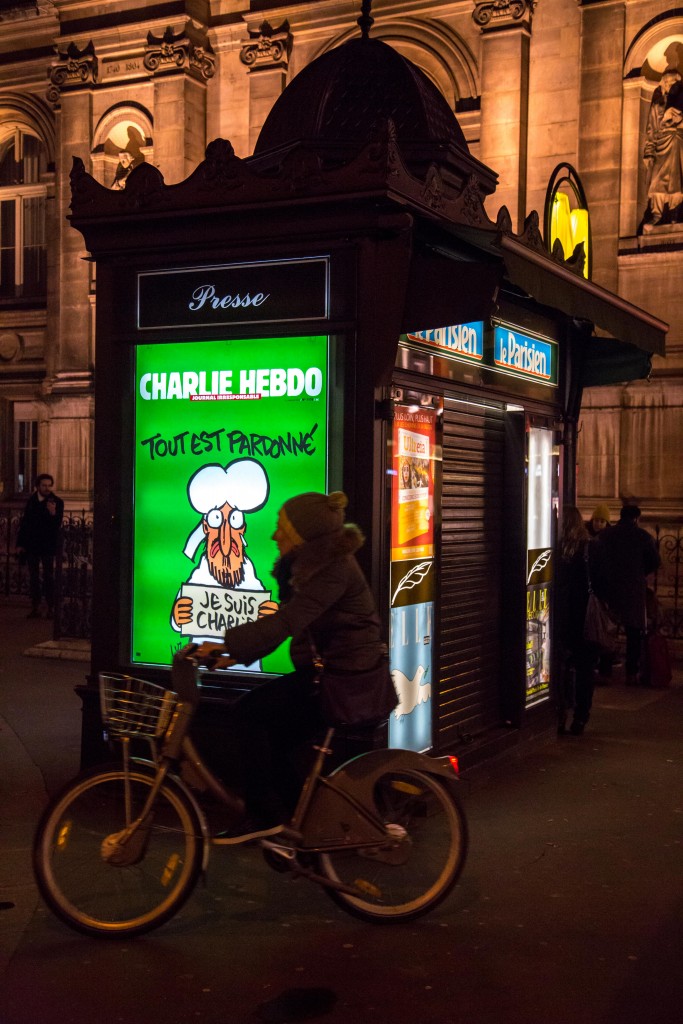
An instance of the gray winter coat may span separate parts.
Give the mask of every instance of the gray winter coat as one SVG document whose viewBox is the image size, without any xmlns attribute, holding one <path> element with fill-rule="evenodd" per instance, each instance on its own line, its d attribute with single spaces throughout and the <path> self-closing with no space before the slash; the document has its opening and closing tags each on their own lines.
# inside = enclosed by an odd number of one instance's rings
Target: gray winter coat
<svg viewBox="0 0 683 1024">
<path fill-rule="evenodd" d="M 355 672 L 368 670 L 377 666 L 384 649 L 380 636 L 380 623 L 371 592 L 354 554 L 364 541 L 357 527 L 347 523 L 340 531 L 309 542 L 294 550 L 291 556 L 291 577 L 284 589 L 290 591 L 276 613 L 228 630 L 225 635 L 226 649 L 240 662 L 246 665 L 272 652 L 288 637 L 292 638 L 290 653 L 296 668 L 312 664 L 311 638 L 329 670 Z"/>
</svg>

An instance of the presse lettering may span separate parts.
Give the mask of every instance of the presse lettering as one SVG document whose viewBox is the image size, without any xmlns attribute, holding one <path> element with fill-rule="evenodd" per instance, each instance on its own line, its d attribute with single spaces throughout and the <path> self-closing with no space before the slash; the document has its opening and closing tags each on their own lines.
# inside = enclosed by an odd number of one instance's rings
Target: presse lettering
<svg viewBox="0 0 683 1024">
<path fill-rule="evenodd" d="M 251 293 L 217 296 L 214 285 L 206 284 L 197 287 L 192 294 L 192 298 L 187 307 L 192 311 L 199 311 L 207 304 L 214 309 L 258 307 L 265 303 L 270 296 L 261 292 L 255 293 L 252 297 Z"/>
</svg>

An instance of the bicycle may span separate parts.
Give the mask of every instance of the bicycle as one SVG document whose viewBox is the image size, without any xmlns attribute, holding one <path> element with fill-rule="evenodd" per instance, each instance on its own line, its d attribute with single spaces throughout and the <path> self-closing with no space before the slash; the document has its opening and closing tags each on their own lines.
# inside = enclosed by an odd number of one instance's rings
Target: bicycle
<svg viewBox="0 0 683 1024">
<path fill-rule="evenodd" d="M 174 655 L 170 689 L 127 675 L 100 674 L 101 714 L 110 736 L 122 744 L 122 761 L 82 772 L 49 802 L 38 824 L 33 851 L 34 874 L 43 899 L 61 921 L 87 935 L 122 938 L 142 934 L 170 920 L 186 902 L 207 865 L 211 848 L 235 843 L 213 832 L 196 791 L 209 793 L 228 809 L 240 803 L 202 760 L 189 734 L 198 699 L 198 662 L 191 645 Z M 347 913 L 372 922 L 405 921 L 427 914 L 447 897 L 463 870 L 468 848 L 467 822 L 457 793 L 458 779 L 455 758 L 433 758 L 405 750 L 381 749 L 353 758 L 327 776 L 322 773 L 335 730 L 328 728 L 306 779 L 291 822 L 297 841 L 280 845 L 277 838 L 260 840 L 268 865 L 318 883 Z M 130 744 L 143 738 L 149 745 L 150 757 L 139 757 Z"/>
</svg>

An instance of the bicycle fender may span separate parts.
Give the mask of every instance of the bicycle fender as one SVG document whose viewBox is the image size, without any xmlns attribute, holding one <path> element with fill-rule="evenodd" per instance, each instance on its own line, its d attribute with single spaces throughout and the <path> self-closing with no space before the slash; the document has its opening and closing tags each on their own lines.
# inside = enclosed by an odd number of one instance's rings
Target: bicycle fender
<svg viewBox="0 0 683 1024">
<path fill-rule="evenodd" d="M 358 756 L 341 765 L 331 776 L 339 786 L 346 786 L 346 781 L 355 788 L 359 786 L 368 787 L 371 792 L 377 777 L 388 769 L 400 771 L 401 769 L 417 771 L 438 777 L 447 785 L 455 785 L 459 780 L 449 756 L 432 757 L 412 751 L 396 748 L 375 750 Z"/>
<path fill-rule="evenodd" d="M 314 796 L 303 826 L 304 846 L 320 849 L 340 845 L 340 835 L 344 835 L 344 842 L 350 845 L 361 844 L 372 845 L 383 840 L 384 834 L 367 816 L 374 806 L 374 788 L 379 778 L 388 770 L 410 770 L 436 776 L 447 786 L 452 786 L 458 781 L 448 757 L 432 758 L 411 751 L 393 749 L 373 751 L 354 758 L 342 765 L 329 776 L 329 788 L 322 782 Z M 344 793 L 348 794 L 350 801 L 344 798 Z"/>
</svg>

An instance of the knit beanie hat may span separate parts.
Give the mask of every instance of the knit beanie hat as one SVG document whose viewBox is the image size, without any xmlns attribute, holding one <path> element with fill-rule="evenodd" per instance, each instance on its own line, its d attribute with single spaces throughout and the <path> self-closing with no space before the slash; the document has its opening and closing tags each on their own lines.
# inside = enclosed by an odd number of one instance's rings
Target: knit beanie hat
<svg viewBox="0 0 683 1024">
<path fill-rule="evenodd" d="M 593 512 L 592 517 L 594 519 L 601 519 L 609 523 L 610 521 L 610 510 L 606 504 L 598 504 Z"/>
<path fill-rule="evenodd" d="M 280 515 L 284 525 L 295 543 L 313 540 L 324 535 L 336 532 L 342 528 L 344 521 L 344 510 L 348 503 L 348 497 L 341 491 L 334 491 L 327 495 L 315 492 L 307 492 L 288 499 L 281 508 Z"/>
</svg>

